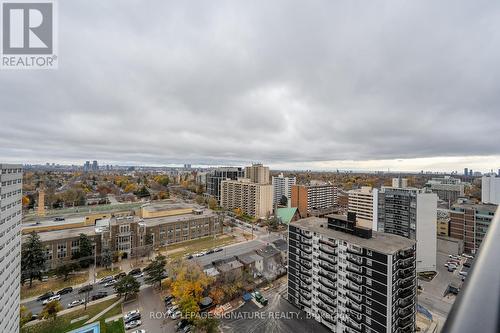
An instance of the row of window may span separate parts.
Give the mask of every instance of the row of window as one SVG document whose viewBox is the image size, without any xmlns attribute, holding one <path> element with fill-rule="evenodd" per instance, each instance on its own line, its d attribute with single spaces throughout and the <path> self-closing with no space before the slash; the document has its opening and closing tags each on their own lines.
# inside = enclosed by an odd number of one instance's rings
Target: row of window
<svg viewBox="0 0 500 333">
<path fill-rule="evenodd" d="M 1 199 L 5 199 L 12 196 L 17 195 L 22 193 L 21 189 L 16 189 L 18 190 L 15 190 L 5 193 L 1 195 Z M 1 190 L 0 192 L 1 194 Z"/>
<path fill-rule="evenodd" d="M 22 168 L 5 168 L 7 169 L 2 169 L 1 173 L 3 174 L 22 173 Z"/>
<path fill-rule="evenodd" d="M 1 210 L 2 212 L 13 207 L 18 206 L 16 205 L 21 205 L 21 200 L 17 200 L 7 205 L 1 207 Z"/>
<path fill-rule="evenodd" d="M 22 179 L 13 179 L 15 180 L 2 181 L 1 184 L 2 187 L 16 184 L 20 184 L 22 183 Z"/>
<path fill-rule="evenodd" d="M 2 225 L 6 222 L 8 222 L 15 217 L 19 215 L 21 215 L 21 210 L 19 210 L 15 212 L 4 218 L 0 219 L 0 225 Z M 18 221 L 18 226 L 21 222 L 22 221 Z"/>
</svg>

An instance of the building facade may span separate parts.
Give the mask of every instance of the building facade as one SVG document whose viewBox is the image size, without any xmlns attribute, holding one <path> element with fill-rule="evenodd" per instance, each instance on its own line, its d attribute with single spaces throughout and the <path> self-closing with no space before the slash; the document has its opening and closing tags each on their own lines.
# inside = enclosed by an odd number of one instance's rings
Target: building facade
<svg viewBox="0 0 500 333">
<path fill-rule="evenodd" d="M 426 187 L 428 187 L 432 192 L 437 194 L 439 199 L 449 203 L 453 203 L 460 197 L 464 197 L 464 185 L 460 179 L 447 176 L 440 178 L 433 178 L 426 183 Z"/>
<path fill-rule="evenodd" d="M 368 228 L 358 228 L 355 223 L 356 216 L 348 218 L 344 216 L 330 216 L 323 218 L 311 217 L 294 222 L 289 226 L 288 281 L 288 300 L 334 332 L 414 332 L 416 311 L 416 290 L 415 241 L 394 235 L 375 232 Z"/>
<path fill-rule="evenodd" d="M 143 218 L 136 216 L 121 216 L 99 221 L 97 225 L 77 228 L 40 232 L 39 236 L 46 250 L 47 268 L 53 268 L 61 264 L 72 261 L 72 256 L 79 248 L 79 236 L 82 232 L 88 236 L 97 251 L 96 256 L 100 258 L 102 251 L 106 249 L 113 253 L 118 253 L 121 258 L 132 258 L 148 255 L 150 250 L 158 247 L 204 237 L 220 235 L 223 231 L 223 219 L 219 214 L 207 209 L 193 209 L 188 213 L 161 217 Z M 23 238 L 28 237 L 26 234 Z"/>
<path fill-rule="evenodd" d="M 465 201 L 453 205 L 450 211 L 450 225 L 449 236 L 456 239 L 463 240 L 464 244 L 464 251 L 467 253 L 476 253 L 480 246 L 491 223 L 498 206 L 493 204 L 476 204 Z"/>
<path fill-rule="evenodd" d="M 377 231 L 378 215 L 378 189 L 374 189 L 368 186 L 364 186 L 359 189 L 352 190 L 348 191 L 348 211 L 351 212 L 356 213 L 358 220 L 364 220 L 371 224 L 373 230 Z"/>
<path fill-rule="evenodd" d="M 287 206 L 290 206 L 291 202 L 291 191 L 292 185 L 296 184 L 296 177 L 284 177 L 282 172 L 280 175 L 272 177 L 273 193 L 273 205 L 279 205 L 282 197 L 285 196 L 287 199 Z"/>
<path fill-rule="evenodd" d="M 21 259 L 21 231 L 22 209 L 22 182 L 23 174 L 22 165 L 0 164 L 0 332 L 19 332 L 20 287 Z"/>
<path fill-rule="evenodd" d="M 482 178 L 481 201 L 486 204 L 496 204 L 496 205 L 500 204 L 500 177 L 496 177 L 495 175 L 490 175 L 488 176 L 483 176 Z"/>
<path fill-rule="evenodd" d="M 221 182 L 221 207 L 229 210 L 240 209 L 250 216 L 261 218 L 265 218 L 272 213 L 273 207 L 273 190 L 272 185 L 255 183 L 246 178 L 243 178 L 238 180 L 225 180 Z"/>
<path fill-rule="evenodd" d="M 259 163 L 257 163 L 250 166 L 245 167 L 245 178 L 250 179 L 250 181 L 254 183 L 265 184 L 269 184 L 270 175 L 269 171 L 269 167 L 264 166 Z"/>
<path fill-rule="evenodd" d="M 293 185 L 291 193 L 291 206 L 298 208 L 301 217 L 307 217 L 315 210 L 322 210 L 331 209 L 335 206 L 336 202 L 337 188 L 332 185 Z"/>
<path fill-rule="evenodd" d="M 417 241 L 417 272 L 436 271 L 437 228 L 437 195 L 424 190 L 410 187 L 382 187 L 379 196 L 379 206 L 378 229 L 380 231 L 405 237 Z"/>
<path fill-rule="evenodd" d="M 244 172 L 243 168 L 239 167 L 224 167 L 222 168 L 218 168 L 213 170 L 206 175 L 206 190 L 207 194 L 215 198 L 220 205 L 220 200 L 221 180 L 236 180 L 240 178 L 244 177 Z"/>
</svg>

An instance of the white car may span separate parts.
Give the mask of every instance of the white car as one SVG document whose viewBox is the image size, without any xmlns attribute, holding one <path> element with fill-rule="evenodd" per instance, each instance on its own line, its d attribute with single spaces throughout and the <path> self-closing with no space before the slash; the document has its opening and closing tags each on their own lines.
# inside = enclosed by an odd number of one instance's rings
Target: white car
<svg viewBox="0 0 500 333">
<path fill-rule="evenodd" d="M 127 313 L 124 317 L 124 321 L 127 321 L 128 319 L 128 318 L 132 317 L 132 316 L 140 313 L 141 312 L 137 309 L 138 310 L 132 310 Z"/>
<path fill-rule="evenodd" d="M 136 320 L 134 321 L 133 321 L 127 324 L 125 324 L 125 329 L 130 329 L 140 326 L 142 324 L 141 320 Z"/>
<path fill-rule="evenodd" d="M 111 280 L 105 283 L 104 286 L 105 287 L 109 287 L 114 285 L 117 281 L 113 279 L 114 280 Z"/>
<path fill-rule="evenodd" d="M 68 304 L 67 308 L 72 308 L 79 305 L 84 304 L 85 300 L 83 299 L 79 300 L 76 300 Z"/>
<path fill-rule="evenodd" d="M 171 318 L 175 320 L 181 317 L 182 314 L 181 311 L 178 311 L 174 312 L 171 316 Z"/>
<path fill-rule="evenodd" d="M 43 305 L 45 305 L 51 302 L 57 300 L 58 302 L 61 298 L 62 297 L 58 294 L 55 295 L 43 301 Z"/>
<path fill-rule="evenodd" d="M 200 253 L 196 253 L 195 252 L 194 257 L 200 257 L 204 255 L 205 254 L 201 252 Z"/>
<path fill-rule="evenodd" d="M 138 329 L 140 330 L 136 330 L 130 333 L 146 333 L 146 330 L 142 329 Z"/>
<path fill-rule="evenodd" d="M 178 307 L 179 306 L 175 305 L 171 307 L 167 310 L 167 316 L 171 316 L 174 312 L 175 313 L 178 308 Z"/>
</svg>

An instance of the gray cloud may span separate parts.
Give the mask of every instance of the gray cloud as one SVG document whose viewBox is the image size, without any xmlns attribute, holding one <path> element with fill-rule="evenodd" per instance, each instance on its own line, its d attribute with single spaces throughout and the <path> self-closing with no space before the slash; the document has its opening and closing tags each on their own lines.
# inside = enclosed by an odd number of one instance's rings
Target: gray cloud
<svg viewBox="0 0 500 333">
<path fill-rule="evenodd" d="M 184 161 L 219 163 L 258 160 L 270 163 L 297 163 L 318 161 L 400 159 L 445 156 L 498 155 L 500 88 L 500 8 L 496 1 L 397 1 L 377 2 L 355 1 L 252 1 L 247 3 L 231 1 L 190 2 L 147 1 L 92 1 L 59 2 L 59 69 L 55 71 L 0 71 L 1 105 L 0 157 L 24 161 L 97 159 L 127 163 L 174 163 Z"/>
</svg>

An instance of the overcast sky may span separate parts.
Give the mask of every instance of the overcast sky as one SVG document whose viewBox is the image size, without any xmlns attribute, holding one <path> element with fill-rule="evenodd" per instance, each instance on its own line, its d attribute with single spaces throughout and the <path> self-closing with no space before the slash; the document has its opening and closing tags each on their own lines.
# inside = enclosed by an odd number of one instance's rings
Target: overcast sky
<svg viewBox="0 0 500 333">
<path fill-rule="evenodd" d="M 500 169 L 500 3 L 496 1 L 253 1 L 71 1 L 59 1 L 59 66 L 58 70 L 18 71 L 0 71 L 0 160 L 25 163 L 36 162 L 76 163 L 96 159 L 105 163 L 165 165 L 175 163 L 231 165 L 260 161 L 277 168 L 348 168 L 372 170 L 461 170 L 466 167 L 482 170 Z"/>
</svg>

